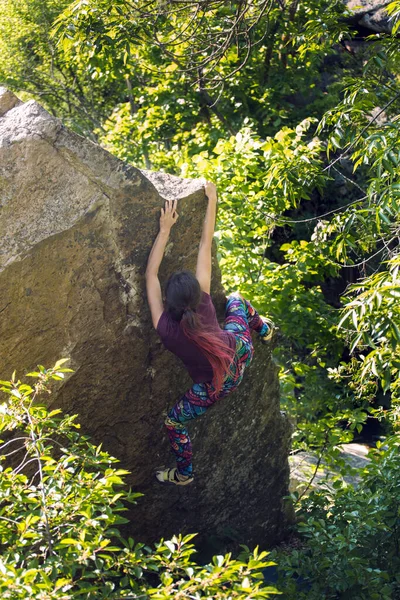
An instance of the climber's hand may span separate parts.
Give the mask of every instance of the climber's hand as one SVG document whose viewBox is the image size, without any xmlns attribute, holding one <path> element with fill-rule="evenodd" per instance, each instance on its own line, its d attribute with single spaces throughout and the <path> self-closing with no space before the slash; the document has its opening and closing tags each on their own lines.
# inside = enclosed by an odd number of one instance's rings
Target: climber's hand
<svg viewBox="0 0 400 600">
<path fill-rule="evenodd" d="M 217 201 L 217 189 L 214 183 L 208 181 L 207 180 L 204 186 L 205 190 L 205 193 L 207 197 L 210 201 Z"/>
<path fill-rule="evenodd" d="M 165 207 L 161 209 L 160 224 L 160 232 L 169 233 L 172 227 L 176 222 L 179 216 L 176 209 L 177 207 L 177 200 L 167 200 L 165 203 Z"/>
</svg>

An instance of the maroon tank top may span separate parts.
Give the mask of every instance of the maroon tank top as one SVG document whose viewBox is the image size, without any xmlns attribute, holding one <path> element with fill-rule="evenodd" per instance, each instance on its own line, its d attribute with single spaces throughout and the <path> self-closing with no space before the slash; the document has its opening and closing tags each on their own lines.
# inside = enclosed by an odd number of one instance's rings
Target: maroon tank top
<svg viewBox="0 0 400 600">
<path fill-rule="evenodd" d="M 179 322 L 174 320 L 165 310 L 159 320 L 157 327 L 157 331 L 165 347 L 182 360 L 192 379 L 196 383 L 210 382 L 213 378 L 213 370 L 211 364 L 198 346 L 192 341 L 187 338 L 182 329 Z M 197 309 L 197 314 L 201 315 L 203 323 L 220 331 L 222 340 L 230 347 L 234 349 L 236 345 L 236 341 L 233 334 L 222 330 L 219 326 L 217 319 L 215 308 L 210 295 L 203 291 L 201 301 Z"/>
</svg>

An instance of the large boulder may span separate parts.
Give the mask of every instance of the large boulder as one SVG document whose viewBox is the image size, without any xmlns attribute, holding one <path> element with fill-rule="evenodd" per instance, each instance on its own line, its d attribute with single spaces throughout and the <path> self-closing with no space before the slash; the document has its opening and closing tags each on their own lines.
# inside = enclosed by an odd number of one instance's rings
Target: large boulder
<svg viewBox="0 0 400 600">
<path fill-rule="evenodd" d="M 288 516 L 283 497 L 288 493 L 288 453 L 291 428 L 280 411 L 277 371 L 271 357 L 271 348 L 256 342 L 256 356 L 239 391 L 223 400 L 190 427 L 194 446 L 195 482 L 186 488 L 162 486 L 154 478 L 155 467 L 173 464 L 163 424 L 166 411 L 191 384 L 180 362 L 163 348 L 152 327 L 145 294 L 144 272 L 148 255 L 158 230 L 158 219 L 164 197 L 180 198 L 180 221 L 173 229 L 159 276 L 163 282 L 174 269 L 194 268 L 206 201 L 200 180 L 182 180 L 165 174 L 143 172 L 117 159 L 98 146 L 65 128 L 33 100 L 23 104 L 2 88 L 0 99 L 0 379 L 9 378 L 15 368 L 20 377 L 37 364 L 51 365 L 59 358 L 69 357 L 74 373 L 54 391 L 49 404 L 79 416 L 83 431 L 121 460 L 121 466 L 130 470 L 129 484 L 146 495 L 132 511 L 131 533 L 147 541 L 180 532 L 199 531 L 203 536 L 213 534 L 251 544 L 271 545 L 283 537 Z M 223 316 L 224 295 L 214 254 L 213 294 L 219 315 Z"/>
</svg>

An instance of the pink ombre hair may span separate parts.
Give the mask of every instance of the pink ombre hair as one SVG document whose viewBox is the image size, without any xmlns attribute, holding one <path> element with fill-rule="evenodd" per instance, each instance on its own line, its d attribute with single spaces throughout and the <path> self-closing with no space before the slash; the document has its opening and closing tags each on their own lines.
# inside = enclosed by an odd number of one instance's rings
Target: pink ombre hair
<svg viewBox="0 0 400 600">
<path fill-rule="evenodd" d="M 165 289 L 166 299 L 166 306 L 173 319 L 179 321 L 185 335 L 198 346 L 211 364 L 213 371 L 213 384 L 217 393 L 221 390 L 224 381 L 235 354 L 234 350 L 223 341 L 221 334 L 221 330 L 202 323 L 201 317 L 195 312 L 201 300 L 201 289 L 198 281 L 194 275 L 187 270 L 172 274 L 168 281 Z"/>
</svg>

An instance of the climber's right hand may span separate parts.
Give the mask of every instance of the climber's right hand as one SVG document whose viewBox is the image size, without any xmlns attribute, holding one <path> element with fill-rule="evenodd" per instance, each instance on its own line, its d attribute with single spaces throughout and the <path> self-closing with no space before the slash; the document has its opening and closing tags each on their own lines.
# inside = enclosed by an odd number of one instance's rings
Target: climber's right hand
<svg viewBox="0 0 400 600">
<path fill-rule="evenodd" d="M 206 181 L 205 186 L 204 184 L 205 193 L 208 199 L 212 201 L 217 201 L 217 189 L 215 184 L 209 181 Z"/>
</svg>

